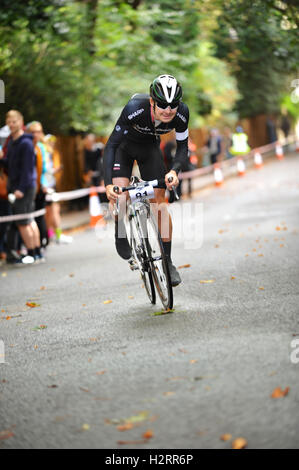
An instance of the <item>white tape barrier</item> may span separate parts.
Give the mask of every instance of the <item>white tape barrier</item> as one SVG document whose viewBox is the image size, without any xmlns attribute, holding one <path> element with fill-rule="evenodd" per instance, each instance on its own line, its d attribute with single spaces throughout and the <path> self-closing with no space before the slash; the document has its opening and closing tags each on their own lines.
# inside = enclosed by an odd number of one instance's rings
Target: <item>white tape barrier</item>
<svg viewBox="0 0 299 470">
<path fill-rule="evenodd" d="M 46 201 L 58 202 L 71 200 L 86 196 L 90 194 L 91 190 L 91 189 L 95 190 L 99 193 L 105 193 L 106 191 L 105 187 L 103 186 L 97 186 L 99 187 L 88 188 L 84 188 L 65 192 L 61 192 L 57 193 L 55 192 L 51 194 L 47 194 L 46 199 Z"/>
<path fill-rule="evenodd" d="M 100 193 L 106 192 L 105 186 L 100 186 L 95 188 L 84 188 L 77 190 L 57 193 L 55 192 L 46 195 L 46 201 L 51 202 L 57 202 L 70 200 L 79 198 L 90 194 L 91 189 L 95 190 Z M 46 213 L 46 209 L 42 209 L 30 213 L 4 216 L 0 216 L 0 223 L 4 223 L 21 220 L 23 219 L 40 217 Z"/>
<path fill-rule="evenodd" d="M 71 200 L 86 196 L 90 194 L 91 190 L 95 190 L 99 193 L 105 193 L 106 191 L 105 186 L 99 186 L 95 188 L 85 188 L 64 192 L 48 194 L 46 196 L 46 201 L 58 202 Z M 178 177 L 183 180 L 191 178 L 192 179 L 208 174 L 213 173 L 215 168 L 213 164 L 208 166 L 187 172 L 181 173 Z M 20 214 L 0 217 L 0 223 L 15 221 L 30 217 L 38 217 L 45 214 L 45 209 L 41 209 L 41 210 L 33 212 L 29 214 Z M 275 142 L 252 150 L 247 154 L 241 157 L 244 161 L 254 157 L 255 153 L 258 152 L 261 154 L 266 153 L 275 149 L 279 142 Z M 221 162 L 221 166 L 224 167 L 232 166 L 237 164 L 238 157 L 235 157 L 228 159 Z"/>
<path fill-rule="evenodd" d="M 213 173 L 215 168 L 213 164 L 205 167 L 182 173 L 178 177 L 183 180 L 191 178 L 191 179 L 199 177 L 205 175 Z M 261 154 L 266 153 L 270 151 L 275 149 L 278 142 L 275 142 L 252 150 L 247 154 L 241 157 L 243 160 L 247 160 L 254 157 L 254 155 L 257 151 Z M 219 162 L 223 168 L 237 165 L 238 159 L 239 157 L 236 156 Z"/>
<path fill-rule="evenodd" d="M 1 216 L 0 219 L 0 223 L 10 222 L 12 221 L 16 221 L 24 219 L 40 217 L 46 213 L 46 211 L 45 209 L 41 209 L 37 211 L 35 211 L 30 213 L 13 215 L 5 216 Z"/>
</svg>

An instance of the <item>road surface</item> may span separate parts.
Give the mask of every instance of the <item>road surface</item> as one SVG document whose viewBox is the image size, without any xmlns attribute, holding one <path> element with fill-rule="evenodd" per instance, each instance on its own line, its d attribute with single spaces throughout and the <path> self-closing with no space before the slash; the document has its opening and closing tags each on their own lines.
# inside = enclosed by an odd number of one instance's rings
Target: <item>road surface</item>
<svg viewBox="0 0 299 470">
<path fill-rule="evenodd" d="M 130 272 L 126 263 L 116 255 L 109 230 L 104 235 L 90 230 L 75 232 L 73 244 L 68 246 L 51 245 L 46 252 L 47 262 L 36 266 L 0 268 L 0 346 L 0 449 L 77 448 L 124 449 L 231 449 L 235 438 L 244 437 L 248 448 L 299 448 L 299 290 L 298 286 L 299 198 L 299 154 L 293 154 L 281 161 L 273 160 L 260 170 L 252 170 L 242 178 L 231 178 L 220 188 L 207 188 L 196 195 L 191 210 L 198 209 L 196 225 L 190 226 L 197 243 L 191 249 L 178 234 L 173 249 L 173 260 L 179 268 L 184 282 L 174 290 L 175 312 L 161 315 L 162 304 L 150 305 L 136 272 Z M 181 223 L 180 214 L 187 218 L 189 200 L 176 203 L 175 224 L 183 229 L 190 220 Z"/>
</svg>

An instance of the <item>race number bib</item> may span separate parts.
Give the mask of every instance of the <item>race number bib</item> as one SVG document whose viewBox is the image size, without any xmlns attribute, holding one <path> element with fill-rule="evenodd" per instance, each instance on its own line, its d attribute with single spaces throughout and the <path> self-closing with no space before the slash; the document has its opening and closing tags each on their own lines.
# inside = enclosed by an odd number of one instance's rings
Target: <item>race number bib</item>
<svg viewBox="0 0 299 470">
<path fill-rule="evenodd" d="M 132 202 L 135 202 L 143 198 L 152 199 L 155 197 L 154 194 L 154 190 L 153 186 L 149 185 L 148 186 L 141 188 L 137 188 L 133 190 L 130 191 L 130 197 Z"/>
</svg>

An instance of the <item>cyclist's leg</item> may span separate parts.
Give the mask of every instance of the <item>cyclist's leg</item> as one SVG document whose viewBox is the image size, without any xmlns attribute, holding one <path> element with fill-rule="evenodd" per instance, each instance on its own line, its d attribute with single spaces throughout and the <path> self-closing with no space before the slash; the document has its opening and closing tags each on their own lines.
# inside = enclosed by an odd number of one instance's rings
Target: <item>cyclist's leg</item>
<svg viewBox="0 0 299 470">
<path fill-rule="evenodd" d="M 134 161 L 130 154 L 129 148 L 126 142 L 124 142 L 117 148 L 112 174 L 112 183 L 120 187 L 128 185 L 131 174 Z M 126 212 L 126 203 L 127 193 L 121 195 L 119 199 L 119 214 L 115 216 L 115 243 L 117 252 L 123 259 L 128 260 L 131 256 L 131 249 L 126 234 L 124 219 Z M 110 204 L 110 210 L 113 208 Z"/>
</svg>

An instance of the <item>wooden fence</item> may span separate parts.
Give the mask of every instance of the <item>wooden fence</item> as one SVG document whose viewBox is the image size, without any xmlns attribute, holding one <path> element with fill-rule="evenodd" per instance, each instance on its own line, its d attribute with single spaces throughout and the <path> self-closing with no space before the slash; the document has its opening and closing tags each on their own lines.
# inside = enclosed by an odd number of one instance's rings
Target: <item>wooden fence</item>
<svg viewBox="0 0 299 470">
<path fill-rule="evenodd" d="M 62 171 L 57 174 L 57 191 L 66 191 L 84 187 L 86 186 L 83 179 L 84 169 L 84 158 L 83 139 L 79 136 L 57 136 L 57 138 L 54 155 L 54 162 L 55 166 L 63 165 Z M 266 127 L 267 116 L 261 115 L 250 119 L 243 120 L 241 123 L 249 138 L 249 144 L 251 148 L 259 147 L 268 143 Z M 197 148 L 198 162 L 198 167 L 202 166 L 202 149 L 207 139 L 208 133 L 206 129 L 190 129 L 190 136 Z M 175 136 L 171 133 L 164 136 L 162 140 L 167 141 Z M 99 140 L 105 143 L 108 138 L 99 138 Z"/>
</svg>

